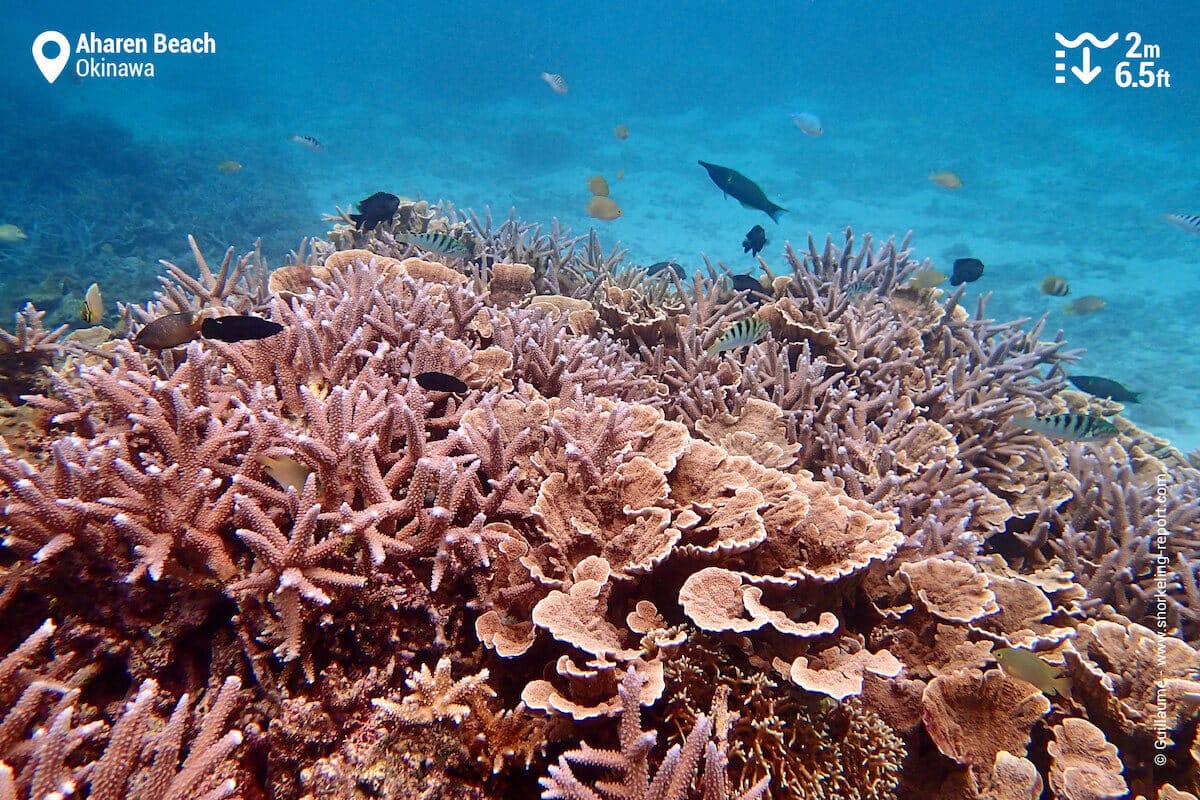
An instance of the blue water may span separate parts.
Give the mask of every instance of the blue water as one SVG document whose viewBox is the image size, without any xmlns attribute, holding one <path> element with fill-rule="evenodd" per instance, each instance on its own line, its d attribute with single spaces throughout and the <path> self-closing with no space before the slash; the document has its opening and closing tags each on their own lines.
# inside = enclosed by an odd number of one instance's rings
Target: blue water
<svg viewBox="0 0 1200 800">
<path fill-rule="evenodd" d="M 0 244 L 0 312 L 5 320 L 27 298 L 64 320 L 75 314 L 79 288 L 99 279 L 108 299 L 143 300 L 152 291 L 159 258 L 186 259 L 189 231 L 214 258 L 230 244 L 246 251 L 258 236 L 272 264 L 306 236 L 324 233 L 320 215 L 381 190 L 453 203 L 586 230 L 593 223 L 641 264 L 671 258 L 698 266 L 701 252 L 740 271 L 754 266 L 739 244 L 749 226 L 764 223 L 771 241 L 763 256 L 778 267 L 783 243 L 850 227 L 882 237 L 913 229 L 916 252 L 944 270 L 958 254 L 980 257 L 988 269 L 971 293 L 992 292 L 991 316 L 1050 316 L 1050 324 L 1088 352 L 1075 371 L 1115 378 L 1147 394 L 1126 416 L 1187 450 L 1200 446 L 1200 377 L 1194 367 L 1200 321 L 1200 238 L 1163 223 L 1163 212 L 1200 214 L 1195 120 L 1200 118 L 1200 9 L 1193 3 L 1072 2 L 1048 11 L 1036 3 L 769 3 L 595 3 L 445 4 L 311 3 L 115 4 L 104 10 L 78 2 L 11 7 L 0 35 L 0 223 L 20 226 L 27 240 Z M 155 63 L 153 79 L 42 77 L 31 59 L 31 41 L 46 29 L 106 36 L 213 36 L 215 55 L 105 56 Z M 1155 66 L 1170 70 L 1170 88 L 1120 89 L 1112 76 L 1127 40 L 1092 56 L 1103 72 L 1092 84 L 1054 84 L 1054 32 L 1084 32 L 1137 34 L 1162 50 Z M 755 179 L 787 212 L 777 224 L 722 197 L 695 160 L 729 165 Z M 1064 316 L 1061 299 L 1041 296 L 1036 283 L 1051 272 L 1070 280 L 1073 297 L 1098 294 L 1109 306 L 1090 316 Z M 594 222 L 583 213 L 588 175 L 606 174 L 625 216 L 613 222 Z M 819 114 L 826 135 L 806 137 L 788 119 L 799 110 Z M 926 179 L 933 170 L 952 170 L 964 180 L 960 191 L 941 190 Z M 555 95 L 537 76 L 544 71 L 561 73 L 570 83 L 568 95 Z M 326 148 L 314 153 L 287 140 L 293 133 L 315 136 Z M 215 169 L 225 159 L 245 165 L 233 175 Z M 617 123 L 631 128 L 624 142 L 611 133 Z"/>
</svg>

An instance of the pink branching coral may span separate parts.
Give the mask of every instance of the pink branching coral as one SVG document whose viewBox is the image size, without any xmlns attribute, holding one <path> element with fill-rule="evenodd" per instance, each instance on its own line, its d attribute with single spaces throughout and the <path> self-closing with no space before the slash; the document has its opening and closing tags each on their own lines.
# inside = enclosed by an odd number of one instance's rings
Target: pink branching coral
<svg viewBox="0 0 1200 800">
<path fill-rule="evenodd" d="M 711 717 L 700 714 L 682 745 L 674 745 L 652 772 L 649 758 L 657 739 L 655 733 L 639 729 L 639 683 L 642 679 L 636 671 L 629 669 L 621 683 L 620 750 L 596 749 L 585 743 L 579 749 L 565 752 L 542 780 L 543 800 L 599 800 L 603 796 L 618 796 L 635 800 L 686 800 L 694 796 L 708 800 L 725 800 L 729 795 L 725 769 L 727 761 L 727 735 L 731 717 L 725 706 L 727 694 L 722 692 L 714 702 Z M 621 780 L 598 781 L 594 790 L 582 783 L 573 771 L 575 765 L 620 772 Z M 735 800 L 755 800 L 763 795 L 769 784 L 769 778 L 764 778 L 738 796 Z M 705 761 L 700 792 L 692 792 L 696 769 L 703 754 Z"/>
<path fill-rule="evenodd" d="M 80 659 L 68 656 L 46 661 L 47 644 L 57 628 L 49 619 L 0 662 L 0 698 L 8 710 L 0 720 L 0 798 L 64 798 L 87 786 L 88 796 L 100 800 L 182 800 L 195 797 L 218 800 L 232 796 L 239 787 L 234 755 L 243 742 L 242 731 L 228 729 L 228 720 L 239 704 L 240 679 L 227 677 L 201 713 L 186 693 L 178 699 L 167 721 L 157 719 L 155 707 L 161 691 L 155 680 L 145 680 L 128 703 L 122 704 L 109 725 L 81 700 L 97 671 L 82 666 Z M 32 728 L 34 734 L 22 744 L 21 739 Z M 152 724 L 158 730 L 149 736 Z"/>
<path fill-rule="evenodd" d="M 1131 453 L 1120 447 L 1090 448 L 1074 445 L 1065 448 L 1066 466 L 1058 475 L 1069 493 L 1065 501 L 1040 501 L 1033 522 L 1016 534 L 1034 564 L 1043 561 L 1042 551 L 1058 556 L 1095 600 L 1106 602 L 1134 620 L 1148 620 L 1163 611 L 1169 627 L 1184 631 L 1190 640 L 1200 636 L 1200 507 L 1200 471 L 1178 463 L 1169 465 Z M 1148 474 L 1138 475 L 1139 460 L 1157 464 Z"/>
</svg>

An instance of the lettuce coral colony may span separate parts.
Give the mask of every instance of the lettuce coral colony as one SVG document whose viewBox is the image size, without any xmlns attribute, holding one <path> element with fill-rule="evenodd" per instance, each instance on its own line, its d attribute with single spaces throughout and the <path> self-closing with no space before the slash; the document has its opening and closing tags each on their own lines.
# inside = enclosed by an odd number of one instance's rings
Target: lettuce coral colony
<svg viewBox="0 0 1200 800">
<path fill-rule="evenodd" d="M 1062 444 L 1005 423 L 1034 413 L 1114 411 L 1112 403 L 1065 390 L 1060 365 L 1074 357 L 1061 338 L 963 309 L 962 292 L 902 286 L 925 265 L 910 258 L 907 242 L 845 239 L 788 251 L 752 304 L 711 266 L 685 282 L 669 270 L 653 277 L 590 237 L 406 201 L 392 222 L 363 233 L 343 213 L 326 241 L 313 242 L 272 273 L 254 252 L 211 269 L 193 242 L 198 274 L 171 264 L 153 303 L 123 307 L 115 336 L 46 331 L 32 306 L 0 338 L 2 364 L 29 373 L 4 414 L 0 580 L 0 797 L 405 798 L 892 798 L 1105 797 L 1191 798 L 1198 787 L 1200 471 L 1176 450 L 1125 423 L 1110 443 Z M 148 355 L 127 338 L 138 324 L 183 311 L 207 315 L 258 313 L 285 325 L 278 336 L 235 344 L 206 340 Z M 1002 668 L 1000 649 L 1028 650 L 1074 688 L 1054 695 Z M 770 327 L 768 336 L 735 352 L 709 353 L 724 328 L 752 316 Z M 409 234 L 453 236 L 469 254 L 452 264 L 413 254 Z M 422 389 L 415 377 L 433 371 L 460 378 L 466 393 Z"/>
</svg>

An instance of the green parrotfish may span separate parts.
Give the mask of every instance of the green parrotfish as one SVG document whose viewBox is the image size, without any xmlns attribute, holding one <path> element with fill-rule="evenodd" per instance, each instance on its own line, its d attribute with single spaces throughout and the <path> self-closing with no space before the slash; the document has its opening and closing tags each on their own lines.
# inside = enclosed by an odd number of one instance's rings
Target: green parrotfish
<svg viewBox="0 0 1200 800">
<path fill-rule="evenodd" d="M 778 215 L 787 210 L 770 201 L 758 184 L 735 170 L 703 161 L 697 162 L 707 170 L 711 179 L 723 192 L 726 196 L 731 196 L 744 207 L 762 211 L 778 223 Z"/>
</svg>

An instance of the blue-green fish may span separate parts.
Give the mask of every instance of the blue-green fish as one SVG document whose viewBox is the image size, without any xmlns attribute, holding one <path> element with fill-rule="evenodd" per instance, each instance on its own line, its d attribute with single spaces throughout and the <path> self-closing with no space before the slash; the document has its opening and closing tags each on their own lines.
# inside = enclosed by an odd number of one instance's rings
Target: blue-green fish
<svg viewBox="0 0 1200 800">
<path fill-rule="evenodd" d="M 712 355 L 750 345 L 760 340 L 769 328 L 769 324 L 761 318 L 751 317 L 740 320 L 728 328 L 708 349 L 708 354 Z"/>
<path fill-rule="evenodd" d="M 1021 417 L 1012 419 L 1014 423 L 1052 437 L 1072 441 L 1092 441 L 1108 439 L 1118 434 L 1118 430 L 1112 423 L 1102 417 L 1076 413 L 1062 413 L 1043 417 Z"/>
<path fill-rule="evenodd" d="M 442 233 L 423 233 L 419 234 L 405 234 L 399 237 L 403 242 L 443 256 L 457 258 L 464 258 L 470 255 L 470 252 L 465 244 L 452 236 Z"/>
<path fill-rule="evenodd" d="M 876 288 L 873 283 L 863 280 L 859 280 L 851 283 L 844 288 L 848 298 L 852 301 L 855 300 Z"/>
<path fill-rule="evenodd" d="M 768 199 L 765 193 L 755 182 L 733 169 L 702 161 L 697 162 L 705 168 L 711 179 L 723 192 L 726 196 L 730 196 L 741 203 L 742 207 L 763 211 L 777 223 L 779 214 L 787 210 Z"/>
<path fill-rule="evenodd" d="M 1117 381 L 1097 376 L 1076 375 L 1068 376 L 1068 380 L 1078 389 L 1098 397 L 1103 397 L 1122 402 L 1139 403 L 1140 392 L 1133 392 L 1125 386 Z"/>
</svg>

